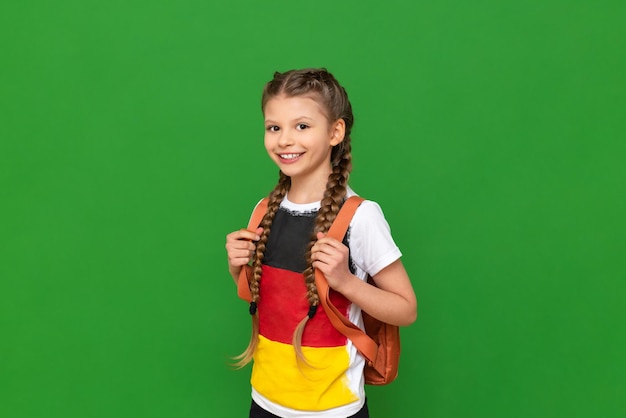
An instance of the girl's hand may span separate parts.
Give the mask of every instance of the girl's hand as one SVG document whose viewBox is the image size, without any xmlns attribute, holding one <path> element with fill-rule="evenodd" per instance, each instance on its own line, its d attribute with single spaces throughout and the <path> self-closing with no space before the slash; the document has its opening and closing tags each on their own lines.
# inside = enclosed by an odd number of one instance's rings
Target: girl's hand
<svg viewBox="0 0 626 418">
<path fill-rule="evenodd" d="M 320 270 L 325 276 L 330 287 L 339 292 L 342 285 L 347 283 L 353 276 L 349 269 L 349 249 L 342 243 L 333 238 L 326 237 L 326 234 L 319 232 L 317 235 L 318 240 L 313 246 L 311 250 L 311 257 L 313 267 Z"/>
<path fill-rule="evenodd" d="M 373 276 L 376 286 L 371 285 L 352 274 L 349 269 L 349 249 L 339 241 L 328 237 L 322 233 L 317 233 L 318 240 L 312 248 L 312 255 L 313 267 L 319 269 L 325 276 L 329 286 L 363 309 L 372 316 L 380 320 L 391 324 L 403 326 L 408 325 L 415 321 L 417 317 L 417 302 L 411 282 L 400 259 L 393 262 Z"/>
<path fill-rule="evenodd" d="M 241 267 L 249 263 L 256 249 L 256 243 L 260 238 L 263 228 L 259 227 L 254 231 L 243 229 L 238 230 L 231 233 L 226 236 L 226 244 L 225 246 L 227 251 L 229 271 L 235 281 L 237 281 Z"/>
</svg>

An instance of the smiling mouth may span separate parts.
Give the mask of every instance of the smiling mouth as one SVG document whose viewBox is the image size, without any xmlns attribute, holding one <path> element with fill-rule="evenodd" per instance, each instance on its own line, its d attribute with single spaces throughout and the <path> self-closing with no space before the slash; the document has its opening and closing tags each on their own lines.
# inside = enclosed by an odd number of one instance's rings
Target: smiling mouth
<svg viewBox="0 0 626 418">
<path fill-rule="evenodd" d="M 281 160 L 281 161 L 288 162 L 293 162 L 299 159 L 303 154 L 304 153 L 291 153 L 287 154 L 278 154 L 278 155 Z"/>
</svg>

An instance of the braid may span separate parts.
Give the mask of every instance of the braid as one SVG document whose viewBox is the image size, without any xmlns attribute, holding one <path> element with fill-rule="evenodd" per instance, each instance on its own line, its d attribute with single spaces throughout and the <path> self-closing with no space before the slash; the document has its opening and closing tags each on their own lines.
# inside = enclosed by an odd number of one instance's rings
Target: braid
<svg viewBox="0 0 626 418">
<path fill-rule="evenodd" d="M 259 329 L 259 319 L 256 307 L 260 297 L 260 284 L 262 269 L 262 262 L 272 223 L 276 213 L 282 201 L 290 187 L 291 181 L 289 177 L 279 171 L 279 180 L 274 190 L 270 193 L 267 211 L 260 225 L 263 229 L 261 236 L 256 245 L 256 250 L 252 262 L 252 279 L 250 283 L 250 291 L 252 300 L 250 310 L 252 321 L 252 327 L 251 338 L 248 346 L 244 352 L 233 358 L 238 361 L 234 363 L 234 367 L 241 368 L 248 364 L 252 359 L 258 343 Z"/>
<path fill-rule="evenodd" d="M 351 152 L 350 139 L 348 136 L 345 140 L 334 148 L 341 146 L 340 152 L 333 162 L 333 166 L 331 174 L 329 175 L 324 196 L 320 204 L 320 208 L 316 217 L 313 234 L 307 247 L 306 256 L 307 267 L 303 272 L 306 288 L 307 286 L 307 297 L 310 307 L 318 307 L 320 300 L 315 281 L 315 276 L 311 258 L 311 250 L 317 239 L 317 233 L 320 232 L 326 233 L 330 228 L 338 213 L 347 195 L 347 182 L 351 167 Z M 313 316 L 310 310 L 308 315 L 303 318 L 296 328 L 293 335 L 292 342 L 298 359 L 304 363 L 308 364 L 302 351 L 302 337 L 306 323 Z M 314 314 L 315 309 L 312 309 Z"/>
</svg>

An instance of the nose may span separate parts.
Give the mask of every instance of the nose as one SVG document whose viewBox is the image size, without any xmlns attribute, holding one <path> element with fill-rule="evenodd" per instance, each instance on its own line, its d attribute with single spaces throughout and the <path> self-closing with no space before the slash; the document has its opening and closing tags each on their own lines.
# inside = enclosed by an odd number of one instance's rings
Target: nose
<svg viewBox="0 0 626 418">
<path fill-rule="evenodd" d="M 289 130 L 285 129 L 281 131 L 281 132 L 278 139 L 278 145 L 283 148 L 293 144 L 293 141 L 292 134 Z"/>
</svg>

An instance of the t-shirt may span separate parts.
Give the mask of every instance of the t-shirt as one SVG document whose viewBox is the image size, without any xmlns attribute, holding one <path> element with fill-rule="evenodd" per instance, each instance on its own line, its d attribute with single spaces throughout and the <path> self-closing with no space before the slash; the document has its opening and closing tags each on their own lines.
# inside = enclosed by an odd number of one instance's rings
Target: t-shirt
<svg viewBox="0 0 626 418">
<path fill-rule="evenodd" d="M 308 314 L 309 306 L 303 272 L 306 267 L 305 252 L 312 235 L 315 217 L 321 203 L 297 204 L 290 202 L 287 195 L 282 201 L 273 221 L 264 256 L 258 305 L 259 321 L 259 342 L 255 352 L 251 379 L 253 400 L 266 410 L 280 417 L 331 417 L 344 418 L 359 412 L 365 401 L 363 370 L 365 361 L 351 341 L 333 327 L 323 309 L 319 308 L 315 316 L 307 322 L 302 338 L 302 351 L 309 365 L 297 360 L 292 341 L 294 331 L 298 324 Z M 368 275 L 373 276 L 401 257 L 401 252 L 393 240 L 388 224 L 378 203 L 366 200 L 357 209 L 344 240 L 350 251 L 350 271 L 362 280 L 366 280 Z M 363 328 L 361 309 L 342 295 L 331 289 L 330 298 L 334 305 L 356 325 Z M 348 196 L 355 194 L 349 188 Z"/>
</svg>

